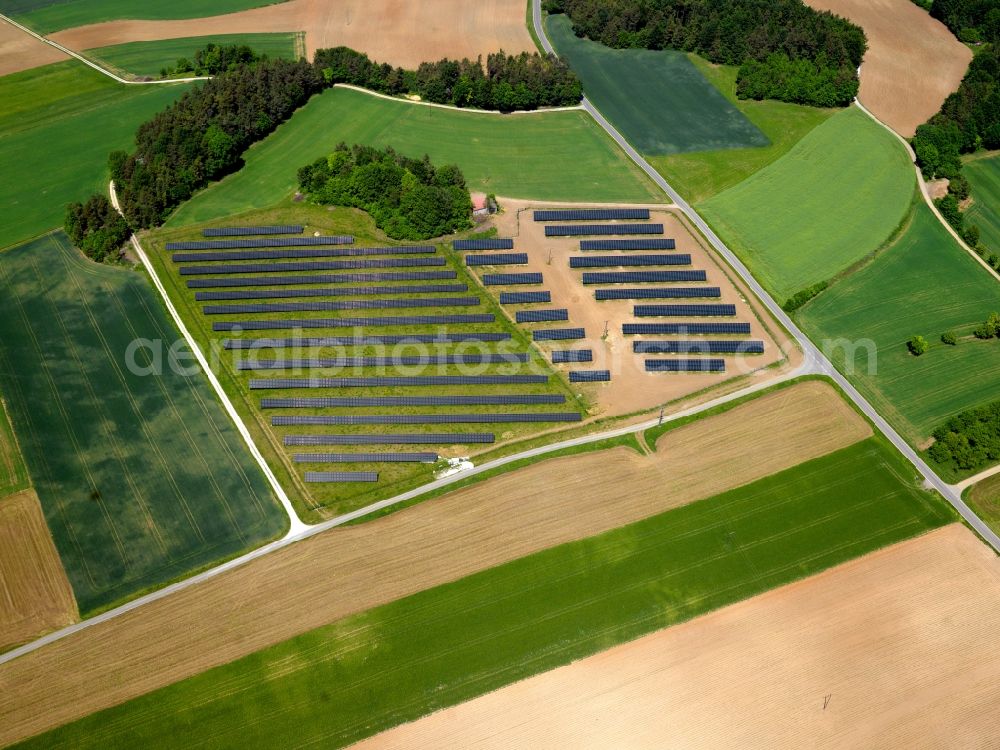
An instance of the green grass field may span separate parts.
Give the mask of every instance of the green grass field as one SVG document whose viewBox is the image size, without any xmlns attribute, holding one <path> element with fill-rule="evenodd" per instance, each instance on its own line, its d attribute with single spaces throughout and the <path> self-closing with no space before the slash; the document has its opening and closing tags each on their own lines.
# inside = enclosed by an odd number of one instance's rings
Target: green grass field
<svg viewBox="0 0 1000 750">
<path fill-rule="evenodd" d="M 75 61 L 67 61 L 0 78 L 0 101 L 5 102 L 0 115 L 0 161 L 4 166 L 4 179 L 0 181 L 0 248 L 13 245 L 62 225 L 67 202 L 85 200 L 91 193 L 107 191 L 107 156 L 113 150 L 131 147 L 137 127 L 179 97 L 190 86 L 123 86 Z"/>
<path fill-rule="evenodd" d="M 461 112 L 394 101 L 343 88 L 335 88 L 315 97 L 273 134 L 247 151 L 245 168 L 199 193 L 170 217 L 169 227 L 197 223 L 272 205 L 290 196 L 297 188 L 297 168 L 331 152 L 341 142 L 391 146 L 402 153 L 419 156 L 427 153 L 436 164 L 454 163 L 462 169 L 470 187 L 503 196 L 567 201 L 626 202 L 656 202 L 666 200 L 584 111 L 502 116 Z"/>
<path fill-rule="evenodd" d="M 875 251 L 889 238 L 906 215 L 915 192 L 915 174 L 905 151 L 892 135 L 854 107 L 840 112 L 813 130 L 780 159 L 736 186 L 697 206 L 699 211 L 750 267 L 758 279 L 781 300 L 814 283 L 829 279 Z"/>
<path fill-rule="evenodd" d="M 0 394 L 0 499 L 30 487 L 30 480 L 16 436 L 10 423 L 5 399 Z"/>
<path fill-rule="evenodd" d="M 158 298 L 140 273 L 94 265 L 73 250 L 62 233 L 49 235 L 0 255 L 0 283 L 5 291 L 0 300 L 0 384 L 32 478 L 83 615 L 257 546 L 279 535 L 288 522 L 259 469 L 201 373 L 185 378 L 164 365 L 162 376 L 136 374 L 128 365 L 129 346 L 141 338 L 163 343 L 163 353 L 180 338 Z M 134 355 L 138 366 L 151 364 L 148 348 Z"/>
<path fill-rule="evenodd" d="M 198 744 L 215 747 L 278 746 L 294 736 L 298 744 L 338 748 L 385 729 L 797 579 L 952 521 L 954 513 L 939 499 L 919 490 L 912 468 L 876 437 L 736 490 L 588 539 L 557 547 L 351 617 L 31 740 L 24 748 L 92 748 L 161 747 Z"/>
<path fill-rule="evenodd" d="M 973 203 L 966 214 L 968 220 L 980 228 L 982 242 L 990 252 L 1000 254 L 1000 154 L 982 158 L 972 159 L 965 163 L 962 171 L 971 184 Z"/>
<path fill-rule="evenodd" d="M 966 502 L 976 513 L 985 522 L 995 531 L 1000 531 L 1000 475 L 994 475 L 977 483 L 965 491 L 963 498 Z"/>
<path fill-rule="evenodd" d="M 1000 388 L 1000 345 L 995 341 L 978 341 L 969 336 L 972 328 L 994 311 L 1000 312 L 1000 285 L 955 242 L 922 202 L 917 207 L 911 224 L 892 246 L 876 257 L 874 262 L 837 283 L 799 311 L 799 323 L 822 349 L 826 340 L 845 339 L 855 342 L 871 340 L 877 348 L 877 371 L 868 372 L 866 350 L 860 347 L 852 357 L 840 351 L 833 362 L 842 369 L 848 359 L 855 363 L 854 383 L 874 405 L 910 442 L 920 445 L 941 422 L 964 410 L 996 399 Z M 905 342 L 917 333 L 933 344 L 928 352 L 917 359 L 908 353 Z M 953 347 L 939 343 L 940 334 L 951 329 L 964 337 Z"/>
<path fill-rule="evenodd" d="M 586 95 L 638 151 L 655 156 L 676 153 L 762 146 L 768 146 L 768 138 L 710 83 L 683 53 L 667 50 L 614 49 L 574 35 L 570 18 L 561 14 L 546 17 L 546 32 L 561 57 L 568 61 L 583 82 Z"/>
<path fill-rule="evenodd" d="M 247 45 L 260 54 L 264 54 L 273 59 L 281 58 L 293 60 L 305 55 L 304 33 L 290 33 L 237 34 L 193 37 L 129 43 L 88 50 L 86 56 L 101 61 L 121 74 L 129 74 L 140 77 L 158 78 L 163 67 L 172 68 L 180 57 L 193 61 L 196 52 L 212 43 L 220 45 Z"/>
<path fill-rule="evenodd" d="M 649 162 L 691 203 L 699 203 L 737 184 L 780 158 L 811 131 L 839 111 L 835 109 L 821 109 L 769 100 L 759 101 L 737 99 L 735 91 L 738 67 L 714 65 L 693 54 L 688 54 L 689 59 L 714 86 L 768 138 L 770 146 L 677 154 L 648 158 Z"/>
<path fill-rule="evenodd" d="M 170 2 L 142 2 L 138 0 L 0 0 L 0 11 L 43 34 L 83 25 L 119 19 L 134 19 L 167 20 L 206 17 L 274 4 L 266 0 L 176 0 Z"/>
</svg>

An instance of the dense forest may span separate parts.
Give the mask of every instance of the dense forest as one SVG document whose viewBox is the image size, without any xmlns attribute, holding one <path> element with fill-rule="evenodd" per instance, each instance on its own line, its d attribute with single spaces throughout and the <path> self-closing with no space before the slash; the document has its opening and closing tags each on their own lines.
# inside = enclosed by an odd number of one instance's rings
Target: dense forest
<svg viewBox="0 0 1000 750">
<path fill-rule="evenodd" d="M 251 47 L 244 45 L 220 45 L 211 43 L 196 52 L 193 61 L 186 58 L 179 58 L 172 68 L 162 68 L 160 72 L 161 78 L 178 75 L 193 74 L 197 76 L 217 75 L 223 72 L 234 70 L 242 65 L 247 65 L 266 58 L 266 55 L 258 55 Z"/>
<path fill-rule="evenodd" d="M 131 232 L 126 222 L 113 207 L 107 197 L 99 194 L 95 194 L 85 203 L 73 203 L 68 205 L 64 225 L 65 230 L 75 246 L 82 250 L 87 256 L 96 261 L 101 262 L 116 260 L 123 245 L 129 239 Z"/>
<path fill-rule="evenodd" d="M 928 454 L 935 462 L 965 471 L 978 469 L 1000 460 L 1000 402 L 995 402 L 986 406 L 964 412 L 954 417 L 934 432 L 935 443 L 930 447 Z"/>
<path fill-rule="evenodd" d="M 435 167 L 426 155 L 422 160 L 412 159 L 397 153 L 390 147 L 382 150 L 366 146 L 340 144 L 332 155 L 298 169 L 298 177 L 301 191 L 319 204 L 357 207 L 369 213 L 377 226 L 395 239 L 423 240 L 448 234 L 471 227 L 472 204 L 464 177 L 458 167 L 450 165 Z"/>
<path fill-rule="evenodd" d="M 475 61 L 443 59 L 437 62 L 422 63 L 416 70 L 409 70 L 371 61 L 368 56 L 345 47 L 316 50 L 315 63 L 328 83 L 345 83 L 392 95 L 406 94 L 417 95 L 427 101 L 465 107 L 503 111 L 528 110 L 544 107 L 577 105 L 582 99 L 582 89 L 579 79 L 565 63 L 553 56 L 524 53 L 514 56 L 501 52 L 488 55 L 484 68 L 481 58 Z"/>
<path fill-rule="evenodd" d="M 988 42 L 995 43 L 1000 39 L 1000 0 L 934 0 L 930 5 L 930 14 L 941 21 L 963 42 L 970 43 Z"/>
<path fill-rule="evenodd" d="M 819 106 L 848 105 L 858 89 L 857 71 L 868 44 L 861 28 L 838 16 L 813 10 L 799 0 L 546 0 L 546 9 L 552 13 L 566 12 L 577 34 L 616 48 L 674 49 L 697 53 L 716 63 L 741 66 L 737 79 L 738 95 L 751 98 L 772 98 Z"/>
</svg>

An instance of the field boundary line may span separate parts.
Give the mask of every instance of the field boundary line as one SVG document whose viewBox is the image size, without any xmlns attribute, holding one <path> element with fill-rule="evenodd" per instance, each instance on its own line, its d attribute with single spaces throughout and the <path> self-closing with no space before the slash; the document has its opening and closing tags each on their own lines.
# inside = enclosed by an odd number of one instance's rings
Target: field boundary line
<svg viewBox="0 0 1000 750">
<path fill-rule="evenodd" d="M 584 111 L 583 105 L 543 108 L 532 110 L 515 110 L 506 113 L 498 110 L 487 110 L 475 108 L 470 108 L 398 97 L 371 90 L 351 84 L 338 83 L 332 88 L 340 88 L 352 90 L 378 98 L 401 103 L 442 109 L 460 112 L 505 116 L 510 115 L 532 115 L 559 112 Z"/>
</svg>

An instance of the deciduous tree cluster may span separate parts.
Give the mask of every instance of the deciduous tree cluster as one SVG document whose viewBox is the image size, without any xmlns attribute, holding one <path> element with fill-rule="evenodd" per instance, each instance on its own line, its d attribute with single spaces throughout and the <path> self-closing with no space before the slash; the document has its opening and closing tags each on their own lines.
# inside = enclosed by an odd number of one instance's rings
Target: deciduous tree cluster
<svg viewBox="0 0 1000 750">
<path fill-rule="evenodd" d="M 930 457 L 936 462 L 943 465 L 951 465 L 960 470 L 976 470 L 1000 459 L 1000 402 L 995 402 L 986 406 L 964 412 L 951 419 L 933 433 L 935 442 L 928 451 Z"/>
<path fill-rule="evenodd" d="M 80 249 L 91 259 L 100 262 L 117 259 L 120 250 L 131 234 L 128 224 L 113 207 L 107 197 L 99 194 L 94 194 L 84 203 L 72 203 L 67 206 L 64 228 L 74 245 Z"/>
</svg>

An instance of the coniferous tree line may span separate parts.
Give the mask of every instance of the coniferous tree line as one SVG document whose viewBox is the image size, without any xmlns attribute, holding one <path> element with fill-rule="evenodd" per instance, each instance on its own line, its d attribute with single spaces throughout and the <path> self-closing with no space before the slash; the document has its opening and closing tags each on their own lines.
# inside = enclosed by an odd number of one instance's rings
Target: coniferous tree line
<svg viewBox="0 0 1000 750">
<path fill-rule="evenodd" d="M 453 233 L 471 227 L 471 199 L 462 172 L 454 165 L 434 166 L 426 154 L 421 161 L 399 154 L 389 147 L 383 150 L 361 145 L 349 147 L 342 142 L 333 153 L 299 169 L 298 178 L 301 191 L 319 204 L 357 207 L 369 213 L 377 226 L 395 239 L 422 240 Z"/>
<path fill-rule="evenodd" d="M 99 262 L 117 259 L 120 250 L 131 235 L 131 230 L 123 217 L 115 210 L 106 196 L 95 194 L 84 203 L 72 203 L 68 205 L 64 225 L 65 230 L 75 246 L 82 250 L 90 258 Z"/>
<path fill-rule="evenodd" d="M 565 12 L 572 20 L 575 33 L 615 48 L 673 49 L 698 53 L 713 62 L 740 66 L 736 93 L 743 98 L 771 98 L 819 106 L 842 106 L 850 103 L 858 89 L 857 69 L 868 45 L 862 28 L 833 14 L 813 10 L 799 0 L 546 0 L 546 9 L 552 13 Z"/>
<path fill-rule="evenodd" d="M 961 41 L 972 44 L 981 42 L 994 43 L 1000 41 L 1000 0 L 933 0 L 929 8 L 931 15 L 944 23 Z"/>
</svg>

